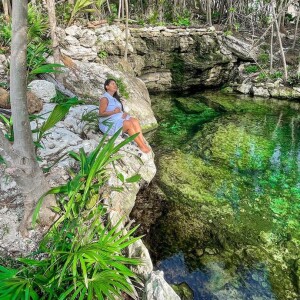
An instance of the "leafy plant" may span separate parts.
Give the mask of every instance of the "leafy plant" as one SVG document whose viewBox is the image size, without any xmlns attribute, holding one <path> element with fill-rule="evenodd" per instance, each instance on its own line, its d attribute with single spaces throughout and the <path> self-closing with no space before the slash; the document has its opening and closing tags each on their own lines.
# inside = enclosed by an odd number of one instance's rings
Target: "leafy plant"
<svg viewBox="0 0 300 300">
<path fill-rule="evenodd" d="M 51 103 L 62 104 L 67 102 L 70 98 L 64 94 L 59 91 L 56 91 L 56 93 L 55 97 L 53 97 L 50 101 Z"/>
<path fill-rule="evenodd" d="M 237 23 L 232 24 L 234 25 L 234 29 L 235 31 L 239 31 L 240 27 L 240 25 L 241 24 Z"/>
<path fill-rule="evenodd" d="M 276 71 L 272 73 L 271 72 L 270 77 L 272 79 L 276 79 L 274 80 L 281 78 L 282 78 L 283 74 L 281 71 Z"/>
<path fill-rule="evenodd" d="M 99 119 L 98 108 L 97 111 L 93 111 L 87 112 L 82 115 L 81 120 L 82 122 L 86 122 L 90 128 L 91 128 L 96 131 L 99 131 Z"/>
<path fill-rule="evenodd" d="M 68 112 L 71 106 L 76 105 L 80 103 L 77 98 L 70 98 L 67 102 L 57 105 L 50 114 L 40 127 L 38 127 L 31 132 L 33 133 L 37 133 L 37 140 L 33 143 L 35 143 L 36 149 L 42 147 L 40 143 L 41 140 L 45 135 L 48 130 L 54 127 L 57 123 L 63 119 Z M 8 118 L 1 114 L 0 115 L 0 121 L 2 121 L 5 126 L 6 130 L 5 136 L 8 140 L 12 142 L 14 138 L 13 124 L 12 117 Z M 38 119 L 43 117 L 41 116 L 30 115 L 30 121 Z"/>
<path fill-rule="evenodd" d="M 264 81 L 267 77 L 267 74 L 264 72 L 260 72 L 258 76 L 258 78 L 260 81 Z"/>
<path fill-rule="evenodd" d="M 177 14 L 174 21 L 173 22 L 174 25 L 181 26 L 190 26 L 191 24 L 191 15 L 189 11 L 188 10 L 184 10 L 182 14 Z"/>
<path fill-rule="evenodd" d="M 94 3 L 94 1 L 92 0 L 76 0 L 69 20 L 68 25 L 69 27 L 72 24 L 75 17 L 78 13 L 83 11 L 87 10 L 88 7 Z"/>
<path fill-rule="evenodd" d="M 42 41 L 38 43 L 35 41 L 28 43 L 27 52 L 27 61 L 28 77 L 31 77 L 33 75 L 49 73 L 57 73 L 61 72 L 61 68 L 65 66 L 58 64 L 50 64 L 46 63 L 46 59 L 50 54 L 49 41 Z"/>
<path fill-rule="evenodd" d="M 129 96 L 129 92 L 128 94 L 127 88 L 125 84 L 121 78 L 117 78 L 114 76 L 110 74 L 108 74 L 108 78 L 110 78 L 112 79 L 116 82 L 118 86 L 119 92 L 123 97 L 128 98 Z"/>
<path fill-rule="evenodd" d="M 0 16 L 0 45 L 4 47 L 9 45 L 11 41 L 12 33 L 11 24 L 10 22 L 8 23 L 4 21 L 4 16 Z"/>
<path fill-rule="evenodd" d="M 7 82 L 0 82 L 0 87 L 5 88 L 6 89 L 8 85 Z"/>
<path fill-rule="evenodd" d="M 65 212 L 60 219 L 71 218 L 76 218 L 81 211 L 91 204 L 90 201 L 95 201 L 99 188 L 104 185 L 107 179 L 106 173 L 105 171 L 107 166 L 111 163 L 119 159 L 120 157 L 117 153 L 124 145 L 134 140 L 137 134 L 129 137 L 119 144 L 115 146 L 114 144 L 122 129 L 115 133 L 107 143 L 105 143 L 107 135 L 104 136 L 95 150 L 88 155 L 83 149 L 80 149 L 79 154 L 71 151 L 69 155 L 80 163 L 80 170 L 78 171 L 74 175 L 73 179 L 66 184 L 51 189 L 39 200 L 33 216 L 34 225 L 37 219 L 39 210 L 44 200 L 44 197 L 49 194 L 54 194 L 59 195 L 58 201 L 59 205 L 58 210 Z"/>
<path fill-rule="evenodd" d="M 60 121 L 65 117 L 71 107 L 71 106 L 79 104 L 78 98 L 70 98 L 67 102 L 56 105 L 55 107 L 51 112 L 47 119 L 42 125 L 42 126 L 32 131 L 33 133 L 37 133 L 37 137 L 36 144 L 38 147 L 40 144 L 41 139 L 44 137 L 46 132 L 52 128 Z"/>
<path fill-rule="evenodd" d="M 224 35 L 227 36 L 232 36 L 233 34 L 234 33 L 230 30 L 228 30 L 224 32 Z"/>
<path fill-rule="evenodd" d="M 40 244 L 39 251 L 27 258 L 18 259 L 18 263 L 13 266 L 0 266 L 0 298 L 5 300 L 12 299 L 61 299 L 110 299 L 121 298 L 123 292 L 133 296 L 132 280 L 139 281 L 135 274 L 129 269 L 128 265 L 137 265 L 140 260 L 125 257 L 122 252 L 127 247 L 136 241 L 141 237 L 132 237 L 137 227 L 126 232 L 118 230 L 122 221 L 111 227 L 109 223 L 104 225 L 106 210 L 101 203 L 101 192 L 108 178 L 106 171 L 107 165 L 120 158 L 118 151 L 126 144 L 133 140 L 137 135 L 130 137 L 116 146 L 115 142 L 121 131 L 120 129 L 112 138 L 106 141 L 107 136 L 105 135 L 95 150 L 88 155 L 82 148 L 78 153 L 70 152 L 70 156 L 79 162 L 79 169 L 72 174 L 73 178 L 64 185 L 51 189 L 47 194 L 58 194 L 58 206 L 53 208 L 59 215 L 58 219 L 44 238 Z M 137 174 L 124 180 L 126 182 L 137 182 L 141 177 Z M 34 214 L 34 223 L 43 199 L 40 200 Z"/>
<path fill-rule="evenodd" d="M 28 7 L 28 25 L 29 23 L 28 31 L 27 36 L 28 34 L 28 41 L 31 42 L 36 39 L 40 40 L 46 37 L 48 29 L 48 22 L 47 15 L 43 14 L 41 11 L 41 7 L 34 5 L 29 4 Z"/>
<path fill-rule="evenodd" d="M 104 59 L 108 57 L 108 53 L 104 50 L 100 50 L 102 51 L 99 51 L 97 55 L 100 59 Z"/>
<path fill-rule="evenodd" d="M 254 73 L 258 72 L 259 68 L 257 65 L 249 65 L 247 66 L 246 66 L 244 70 L 245 70 L 245 73 L 250 74 L 250 73 Z"/>
<path fill-rule="evenodd" d="M 6 129 L 5 137 L 11 142 L 15 141 L 14 140 L 14 136 L 13 125 L 12 117 L 8 118 L 1 114 L 0 115 L 0 121 L 2 120 L 3 123 Z"/>
<path fill-rule="evenodd" d="M 258 61 L 261 65 L 266 66 L 270 63 L 269 62 L 270 58 L 268 53 L 266 52 L 261 52 L 258 57 Z"/>
<path fill-rule="evenodd" d="M 72 9 L 71 5 L 67 2 L 63 1 L 56 4 L 56 13 L 57 21 L 59 25 L 66 25 L 69 20 L 70 20 L 71 16 Z"/>
<path fill-rule="evenodd" d="M 148 20 L 149 24 L 154 25 L 156 25 L 158 21 L 159 17 L 158 11 L 156 10 L 150 15 Z"/>
<path fill-rule="evenodd" d="M 131 258 L 127 258 L 122 254 L 122 250 L 139 239 L 139 237 L 133 238 L 132 235 L 137 228 L 134 228 L 124 235 L 122 231 L 117 231 L 119 223 L 110 229 L 103 225 L 100 218 L 102 212 L 93 216 L 90 220 L 89 226 L 83 224 L 82 219 L 75 219 L 71 222 L 62 224 L 60 228 L 55 228 L 48 233 L 41 244 L 40 254 L 45 258 L 39 261 L 36 257 L 19 259 L 21 265 L 18 269 L 0 266 L 0 296 L 2 300 L 15 299 L 61 299 L 111 299 L 115 296 L 120 297 L 123 291 L 130 295 L 134 291 L 128 279 L 137 280 L 136 276 L 126 265 L 137 265 L 139 260 Z"/>
</svg>

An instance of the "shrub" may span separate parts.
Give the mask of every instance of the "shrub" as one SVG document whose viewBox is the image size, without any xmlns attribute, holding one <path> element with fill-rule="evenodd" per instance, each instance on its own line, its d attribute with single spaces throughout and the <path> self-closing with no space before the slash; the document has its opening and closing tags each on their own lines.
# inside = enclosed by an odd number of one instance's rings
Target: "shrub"
<svg viewBox="0 0 300 300">
<path fill-rule="evenodd" d="M 256 65 L 248 65 L 250 66 L 246 66 L 244 70 L 246 71 L 244 72 L 248 74 L 252 73 L 256 73 L 259 69 L 260 68 Z"/>
</svg>

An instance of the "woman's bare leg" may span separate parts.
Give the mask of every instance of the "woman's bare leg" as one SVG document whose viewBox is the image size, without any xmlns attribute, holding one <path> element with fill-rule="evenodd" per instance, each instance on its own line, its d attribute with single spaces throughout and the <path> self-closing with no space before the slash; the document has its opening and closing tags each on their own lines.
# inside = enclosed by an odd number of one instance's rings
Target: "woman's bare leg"
<svg viewBox="0 0 300 300">
<path fill-rule="evenodd" d="M 130 117 L 129 121 L 131 121 L 133 125 L 134 129 L 135 127 L 136 132 L 140 132 L 140 136 L 141 136 L 144 142 L 145 142 L 145 139 L 142 133 L 142 130 L 139 122 L 136 118 Z"/>
<path fill-rule="evenodd" d="M 132 122 L 133 121 L 127 120 L 123 122 L 123 132 L 125 132 L 129 134 L 131 136 L 142 131 L 137 131 Z M 143 135 L 140 133 L 134 140 L 137 144 L 141 151 L 145 153 L 148 153 L 152 150 L 145 144 Z"/>
</svg>

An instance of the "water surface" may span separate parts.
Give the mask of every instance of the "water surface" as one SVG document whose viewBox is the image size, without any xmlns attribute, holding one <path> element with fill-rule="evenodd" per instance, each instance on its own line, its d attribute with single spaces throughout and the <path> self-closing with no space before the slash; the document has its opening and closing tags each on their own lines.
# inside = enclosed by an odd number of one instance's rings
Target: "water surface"
<svg viewBox="0 0 300 300">
<path fill-rule="evenodd" d="M 191 289 L 193 295 L 181 289 L 181 296 L 186 299 L 299 299 L 300 257 L 300 120 L 298 103 L 268 99 L 260 99 L 223 94 L 219 92 L 206 92 L 201 94 L 185 96 L 163 95 L 152 97 L 153 107 L 159 122 L 159 129 L 151 136 L 151 143 L 155 148 L 158 170 L 156 180 L 158 188 L 164 195 L 167 206 L 166 210 L 150 231 L 151 250 L 157 262 L 156 267 L 164 271 L 167 281 L 172 284 L 186 283 Z"/>
</svg>

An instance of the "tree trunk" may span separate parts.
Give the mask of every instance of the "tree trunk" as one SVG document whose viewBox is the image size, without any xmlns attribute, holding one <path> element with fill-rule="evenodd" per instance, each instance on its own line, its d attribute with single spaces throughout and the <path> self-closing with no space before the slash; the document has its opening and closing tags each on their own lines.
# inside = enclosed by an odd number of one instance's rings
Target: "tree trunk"
<svg viewBox="0 0 300 300">
<path fill-rule="evenodd" d="M 27 235 L 27 230 L 30 226 L 32 213 L 37 201 L 49 188 L 49 186 L 42 171 L 37 162 L 35 152 L 27 109 L 27 102 L 26 95 L 27 91 L 26 64 L 27 40 L 27 22 L 28 0 L 21 1 L 13 1 L 12 18 L 12 33 L 10 75 L 10 97 L 14 131 L 14 144 L 11 146 L 4 142 L 1 143 L 6 157 L 10 157 L 11 165 L 11 171 L 10 175 L 15 179 L 21 191 L 25 198 L 24 203 L 24 214 L 23 219 L 20 225 L 20 230 L 23 235 Z M 44 216 L 45 217 L 42 221 L 44 225 L 50 225 L 54 215 L 49 209 Z"/>
<path fill-rule="evenodd" d="M 284 78 L 286 82 L 288 77 L 287 71 L 287 68 L 286 63 L 285 56 L 281 39 L 280 33 L 280 29 L 278 23 L 276 14 L 274 6 L 274 2 L 272 2 L 272 11 L 275 24 L 278 38 L 282 60 L 284 71 Z"/>
<path fill-rule="evenodd" d="M 298 11 L 297 13 L 297 19 L 295 28 L 294 37 L 292 48 L 293 49 L 294 49 L 296 44 L 297 34 L 299 23 L 300 14 Z"/>
<path fill-rule="evenodd" d="M 119 21 L 121 17 L 122 1 L 122 0 L 119 0 L 118 16 Z"/>
<path fill-rule="evenodd" d="M 211 0 L 207 0 L 207 22 L 209 26 L 212 26 L 211 9 Z"/>
<path fill-rule="evenodd" d="M 11 13 L 11 7 L 10 0 L 2 0 L 3 9 L 4 11 L 4 15 L 7 21 L 9 20 Z"/>
<path fill-rule="evenodd" d="M 106 1 L 108 10 L 111 15 L 111 10 L 109 0 Z"/>
<path fill-rule="evenodd" d="M 125 0 L 125 4 L 126 20 L 125 34 L 126 38 L 125 51 L 124 57 L 125 61 L 127 61 L 128 45 L 128 0 Z"/>
<path fill-rule="evenodd" d="M 54 62 L 55 64 L 59 64 L 60 62 L 60 58 L 59 45 L 56 33 L 56 20 L 55 5 L 55 1 L 53 0 L 47 0 L 47 7 L 49 19 L 50 30 L 52 43 L 53 53 Z M 56 74 L 55 77 L 57 77 Z"/>
<path fill-rule="evenodd" d="M 270 49 L 270 72 L 274 71 L 273 70 L 273 43 L 274 29 L 274 25 L 272 22 L 271 34 Z"/>
</svg>

